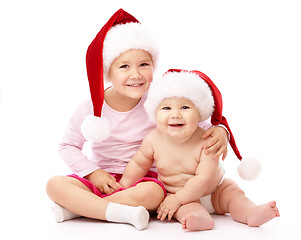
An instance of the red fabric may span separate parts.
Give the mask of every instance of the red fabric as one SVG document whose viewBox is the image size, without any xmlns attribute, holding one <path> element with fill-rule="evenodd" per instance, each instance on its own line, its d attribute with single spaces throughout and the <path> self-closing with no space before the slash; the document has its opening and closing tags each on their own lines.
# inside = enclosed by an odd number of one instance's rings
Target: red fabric
<svg viewBox="0 0 301 240">
<path fill-rule="evenodd" d="M 92 182 L 84 178 L 82 178 L 78 176 L 75 174 L 67 175 L 67 176 L 70 177 L 77 179 L 83 183 L 86 186 L 96 195 L 99 197 L 103 198 L 111 195 L 116 193 L 120 191 L 126 190 L 126 188 L 121 188 L 111 194 L 107 194 L 109 195 L 100 192 Z M 138 184 L 144 182 L 154 182 L 158 184 L 162 189 L 164 191 L 165 197 L 166 195 L 166 191 L 162 182 L 161 182 L 157 179 L 158 175 L 157 173 L 153 172 L 148 172 L 145 176 L 145 177 L 141 179 L 131 186 L 131 187 L 135 187 Z M 119 174 L 109 173 L 117 180 L 115 181 L 119 182 L 122 176 L 122 174 Z"/>
<path fill-rule="evenodd" d="M 103 49 L 103 43 L 106 35 L 109 30 L 115 25 L 119 24 L 123 24 L 131 22 L 139 22 L 137 19 L 122 9 L 117 10 L 113 15 L 97 34 L 95 38 L 89 46 L 86 55 L 86 65 L 91 95 L 91 97 L 93 104 L 94 112 L 94 116 L 100 117 L 101 115 L 102 107 L 104 99 L 104 90 L 103 67 L 103 57 L 102 53 Z"/>
<path fill-rule="evenodd" d="M 186 71 L 196 74 L 206 82 L 210 88 L 214 99 L 215 108 L 213 113 L 211 117 L 211 121 L 212 125 L 216 125 L 221 124 L 225 126 L 229 132 L 230 136 L 230 140 L 229 142 L 234 152 L 239 160 L 243 159 L 242 158 L 238 149 L 233 135 L 228 123 L 226 119 L 222 114 L 223 107 L 222 96 L 218 88 L 217 87 L 207 75 L 199 71 L 195 70 L 191 71 Z M 184 71 L 186 70 L 175 69 L 171 69 L 166 72 L 179 72 Z"/>
</svg>

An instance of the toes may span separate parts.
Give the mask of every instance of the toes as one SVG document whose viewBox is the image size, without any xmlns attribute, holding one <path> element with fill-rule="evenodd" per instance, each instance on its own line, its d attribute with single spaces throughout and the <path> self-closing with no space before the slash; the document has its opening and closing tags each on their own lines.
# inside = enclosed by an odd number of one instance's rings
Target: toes
<svg viewBox="0 0 301 240">
<path fill-rule="evenodd" d="M 273 207 L 274 212 L 276 217 L 279 217 L 280 216 L 278 208 L 276 205 L 276 201 L 273 201 L 269 203 L 271 207 L 272 209 Z"/>
</svg>

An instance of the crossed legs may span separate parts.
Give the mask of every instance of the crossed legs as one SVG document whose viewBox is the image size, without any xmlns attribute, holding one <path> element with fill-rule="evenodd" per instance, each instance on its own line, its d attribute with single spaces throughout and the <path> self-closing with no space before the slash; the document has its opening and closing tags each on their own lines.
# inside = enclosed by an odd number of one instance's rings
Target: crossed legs
<svg viewBox="0 0 301 240">
<path fill-rule="evenodd" d="M 129 218 L 136 212 L 138 221 L 143 215 L 144 223 L 143 229 L 148 221 L 149 215 L 145 209 L 152 211 L 156 209 L 164 198 L 164 193 L 161 187 L 157 184 L 153 182 L 143 182 L 132 188 L 118 192 L 110 196 L 103 198 L 101 198 L 91 192 L 91 190 L 78 180 L 74 178 L 62 176 L 55 176 L 48 181 L 47 186 L 47 193 L 52 200 L 69 211 L 78 215 L 101 220 L 115 221 L 111 214 L 108 214 L 107 208 L 112 212 L 112 203 L 117 203 L 113 206 L 119 210 L 114 211 L 117 215 L 120 211 L 119 215 L 123 222 L 127 222 L 129 220 L 123 218 L 128 213 Z M 138 228 L 143 228 L 135 223 L 128 222 L 134 225 Z"/>
</svg>

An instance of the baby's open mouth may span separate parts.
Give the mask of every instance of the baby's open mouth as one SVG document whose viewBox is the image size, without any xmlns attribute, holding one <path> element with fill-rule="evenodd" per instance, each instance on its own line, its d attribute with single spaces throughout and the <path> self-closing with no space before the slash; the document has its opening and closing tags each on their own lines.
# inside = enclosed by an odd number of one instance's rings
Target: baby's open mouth
<svg viewBox="0 0 301 240">
<path fill-rule="evenodd" d="M 184 124 L 176 123 L 172 124 L 168 124 L 169 126 L 174 127 L 180 127 L 184 126 Z"/>
</svg>

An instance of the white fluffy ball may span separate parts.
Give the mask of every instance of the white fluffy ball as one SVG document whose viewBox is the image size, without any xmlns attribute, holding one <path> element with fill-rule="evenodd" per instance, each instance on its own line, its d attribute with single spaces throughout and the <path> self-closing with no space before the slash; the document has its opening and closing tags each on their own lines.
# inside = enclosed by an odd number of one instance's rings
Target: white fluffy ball
<svg viewBox="0 0 301 240">
<path fill-rule="evenodd" d="M 110 136 L 110 126 L 108 121 L 104 118 L 97 117 L 93 115 L 88 115 L 84 120 L 81 125 L 81 130 L 83 135 L 88 141 L 95 142 L 100 142 L 106 139 Z"/>
<path fill-rule="evenodd" d="M 246 159 L 242 159 L 237 169 L 238 172 L 241 178 L 248 181 L 251 181 L 257 178 L 261 170 L 261 164 L 257 159 L 253 158 L 244 158 Z"/>
</svg>

